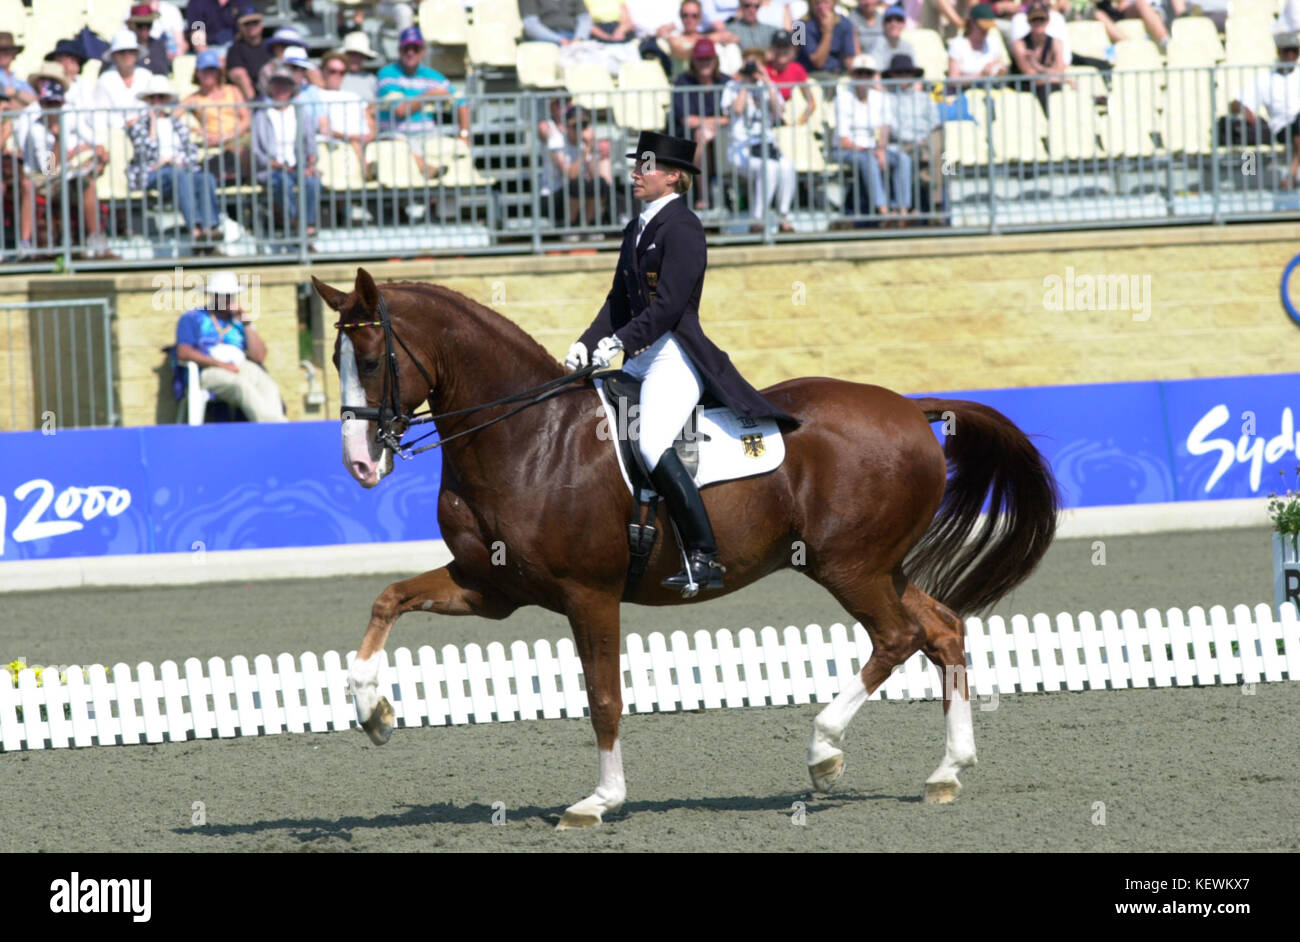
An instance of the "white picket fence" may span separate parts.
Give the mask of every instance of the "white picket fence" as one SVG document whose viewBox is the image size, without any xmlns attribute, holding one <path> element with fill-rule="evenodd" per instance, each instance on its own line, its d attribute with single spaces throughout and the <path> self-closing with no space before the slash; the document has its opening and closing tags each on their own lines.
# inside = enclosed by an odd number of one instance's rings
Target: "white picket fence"
<svg viewBox="0 0 1300 942">
<path fill-rule="evenodd" d="M 0 671 L 0 751 L 342 730 L 356 725 L 342 657 L 330 650 L 319 661 L 316 654 L 257 656 L 251 668 L 246 658 L 198 660 L 139 664 L 134 675 L 127 665 L 66 668 L 64 681 L 48 669 L 39 683 L 32 669 L 20 671 L 16 688 L 7 671 Z M 1250 683 L 1300 679 L 1300 623 L 1291 604 L 1282 606 L 1279 619 L 1268 604 L 1236 607 L 1230 617 L 1223 607 L 1146 611 L 1142 619 L 1133 611 L 1011 617 L 967 620 L 968 679 L 974 696 L 1047 691 Z M 871 645 L 862 625 L 833 624 L 825 637 L 820 627 L 707 632 L 696 631 L 693 647 L 685 632 L 627 636 L 622 662 L 624 713 L 827 702 L 870 655 Z M 395 708 L 397 726 L 442 725 L 585 716 L 588 704 L 573 643 L 564 638 L 553 647 L 547 642 L 458 647 L 397 649 L 380 670 L 379 685 Z M 893 673 L 872 699 L 928 699 L 942 695 L 939 674 L 919 652 Z"/>
</svg>

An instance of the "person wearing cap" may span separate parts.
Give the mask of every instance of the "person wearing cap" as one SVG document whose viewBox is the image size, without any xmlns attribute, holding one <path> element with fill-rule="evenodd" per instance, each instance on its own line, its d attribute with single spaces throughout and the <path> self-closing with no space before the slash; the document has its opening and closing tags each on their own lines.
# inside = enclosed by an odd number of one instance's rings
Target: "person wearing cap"
<svg viewBox="0 0 1300 942">
<path fill-rule="evenodd" d="M 110 128 L 120 129 L 136 119 L 143 109 L 136 94 L 146 84 L 151 73 L 137 68 L 138 43 L 133 32 L 129 30 L 121 30 L 114 35 L 109 51 L 113 68 L 101 72 L 96 84 L 96 107 L 105 111 L 99 117 L 106 121 Z"/>
<path fill-rule="evenodd" d="M 751 48 L 761 48 L 766 49 L 771 45 L 773 37 L 777 31 L 777 27 L 759 21 L 758 16 L 762 4 L 761 0 L 739 0 L 736 14 L 726 22 L 726 28 L 737 40 L 742 49 Z"/>
<path fill-rule="evenodd" d="M 972 8 L 970 18 L 966 20 L 964 34 L 951 40 L 948 45 L 949 67 L 947 76 L 951 79 L 974 79 L 1004 74 L 1007 70 L 1007 63 L 1002 59 L 999 49 L 988 41 L 988 32 L 995 28 L 994 11 L 988 3 L 979 3 Z"/>
<path fill-rule="evenodd" d="M 427 109 L 430 104 L 451 101 L 455 109 L 459 137 L 468 145 L 470 141 L 469 107 L 465 99 L 445 76 L 421 62 L 427 48 L 418 25 L 403 31 L 399 37 L 399 61 L 385 66 L 378 72 L 378 97 L 386 103 L 380 107 L 380 124 L 386 129 L 394 129 L 405 135 L 417 138 L 438 133 L 438 121 Z M 422 159 L 423 147 L 413 147 L 418 159 Z"/>
<path fill-rule="evenodd" d="M 525 38 L 529 41 L 547 42 L 565 46 L 573 42 L 587 40 L 591 37 L 592 21 L 583 0 L 517 0 Z"/>
<path fill-rule="evenodd" d="M 1011 46 L 1012 74 L 1026 76 L 1027 80 L 1016 83 L 1016 87 L 1023 91 L 1032 91 L 1038 99 L 1045 115 L 1048 113 L 1049 97 L 1052 91 L 1059 89 L 1065 80 L 1064 73 L 1069 64 L 1065 56 L 1065 47 L 1061 40 L 1048 35 L 1049 11 L 1046 3 L 1036 0 L 1025 13 L 1030 30 L 1027 35 L 1014 41 Z"/>
<path fill-rule="evenodd" d="M 836 95 L 835 158 L 852 170 L 853 179 L 846 191 L 856 197 L 855 215 L 865 215 L 869 212 L 868 197 L 877 214 L 883 217 L 910 212 L 912 205 L 912 160 L 908 154 L 891 146 L 891 129 L 896 120 L 892 98 L 877 84 L 879 66 L 869 55 L 861 54 L 850 61 L 851 86 L 848 92 L 842 91 Z"/>
<path fill-rule="evenodd" d="M 56 63 L 63 71 L 67 84 L 65 92 L 65 107 L 72 110 L 89 111 L 95 107 L 95 93 L 93 84 L 85 80 L 80 74 L 87 59 L 82 42 L 78 39 L 62 39 L 57 41 L 54 49 L 44 57 L 44 61 Z"/>
<path fill-rule="evenodd" d="M 849 18 L 838 14 L 835 9 L 834 0 L 811 0 L 808 14 L 801 20 L 805 34 L 805 40 L 798 52 L 799 63 L 809 72 L 841 73 L 845 71 L 848 63 L 859 51 L 855 30 Z"/>
<path fill-rule="evenodd" d="M 790 155 L 781 152 L 771 141 L 771 130 L 782 123 L 784 99 L 769 77 L 764 65 L 765 49 L 753 48 L 744 51 L 742 65 L 736 76 L 727 83 L 721 102 L 723 110 L 730 118 L 730 131 L 727 155 L 730 165 L 746 177 L 749 185 L 749 208 L 752 219 L 751 232 L 762 232 L 762 222 L 768 206 L 776 200 L 781 232 L 794 232 L 790 217 L 797 184 L 794 165 Z"/>
<path fill-rule="evenodd" d="M 626 227 L 611 288 L 597 316 L 566 354 L 565 366 L 574 371 L 590 363 L 607 368 L 620 352 L 624 354 L 622 370 L 642 382 L 636 447 L 653 484 L 666 503 L 687 560 L 684 570 L 662 582 L 665 588 L 685 592 L 721 588 L 723 572 L 708 514 L 699 490 L 671 445 L 706 391 L 747 419 L 770 417 L 799 424 L 746 382 L 726 355 L 702 331 L 699 310 L 707 264 L 707 245 L 702 224 L 684 200 L 700 168 L 693 161 L 696 142 L 645 130 L 628 157 L 633 160 L 632 194 L 646 206 Z"/>
<path fill-rule="evenodd" d="M 349 70 L 342 81 L 342 89 L 357 94 L 366 102 L 374 102 L 378 97 L 378 78 L 371 70 L 381 57 L 371 48 L 369 39 L 363 31 L 352 31 L 345 36 L 340 51 L 344 54 Z"/>
<path fill-rule="evenodd" d="M 232 271 L 217 271 L 208 276 L 204 306 L 187 311 L 178 319 L 176 330 L 176 359 L 181 362 L 194 362 L 200 366 L 200 386 L 218 399 L 239 408 L 250 422 L 286 422 L 278 386 L 263 366 L 267 356 L 267 347 L 256 329 L 255 318 L 242 306 L 239 280 Z"/>
<path fill-rule="evenodd" d="M 592 112 L 574 104 L 568 108 L 563 117 L 563 131 L 558 148 L 554 140 L 548 142 L 548 150 L 554 172 L 552 176 L 553 196 L 558 202 L 556 218 L 563 219 L 570 229 L 577 230 L 582 222 L 594 227 L 613 216 L 613 185 L 609 141 L 596 141 Z M 568 234 L 576 239 L 582 238 L 575 231 Z"/>
<path fill-rule="evenodd" d="M 1243 83 L 1240 96 L 1229 103 L 1230 120 L 1245 122 L 1244 141 L 1248 143 L 1272 140 L 1288 146 L 1291 156 L 1289 170 L 1281 185 L 1285 190 L 1297 186 L 1300 170 L 1300 67 L 1296 64 L 1300 56 L 1300 36 L 1293 31 L 1273 35 L 1278 58 L 1275 67 L 1266 74 L 1259 75 L 1254 83 Z M 1267 111 L 1267 120 L 1260 112 Z"/>
<path fill-rule="evenodd" d="M 324 119 L 325 105 L 320 93 L 321 88 L 311 83 L 308 78 L 310 71 L 317 71 L 310 61 L 304 47 L 290 46 L 284 51 L 283 62 L 293 71 L 297 84 L 297 90 L 293 100 L 303 118 L 309 122 L 315 133 L 318 133 Z"/>
<path fill-rule="evenodd" d="M 109 156 L 105 146 L 97 143 L 88 115 L 62 114 L 68 82 L 61 68 L 53 63 L 43 62 L 41 69 L 29 76 L 28 83 L 36 91 L 37 99 L 25 112 L 28 120 L 23 142 L 23 160 L 28 176 L 24 203 L 30 205 L 34 214 L 36 186 L 42 186 L 52 221 L 61 218 L 53 205 L 62 196 L 61 178 L 66 179 L 68 192 L 79 201 L 87 248 L 82 255 L 88 258 L 118 258 L 115 254 L 102 249 L 102 238 L 96 180 L 107 164 Z M 76 231 L 67 235 L 70 242 L 79 241 Z M 19 228 L 24 232 L 29 229 L 25 222 Z M 78 225 L 73 215 L 74 230 Z"/>
<path fill-rule="evenodd" d="M 286 63 L 286 57 L 290 49 L 294 49 L 296 64 L 304 69 L 306 82 L 318 87 L 323 84 L 319 72 L 307 59 L 302 36 L 294 27 L 279 27 L 267 41 L 266 45 L 270 52 L 270 57 L 259 72 L 258 88 L 264 95 L 268 95 L 267 81 L 272 72 L 280 65 Z"/>
<path fill-rule="evenodd" d="M 202 147 L 214 152 L 205 159 L 204 168 L 219 181 L 230 184 L 245 184 L 251 181 L 250 144 L 251 114 L 243 95 L 237 86 L 225 82 L 220 55 L 216 50 L 208 49 L 197 55 L 194 79 L 199 89 L 182 100 L 182 105 L 194 114 L 201 130 Z"/>
<path fill-rule="evenodd" d="M 720 106 L 720 95 L 726 80 L 720 71 L 715 47 L 711 39 L 704 37 L 695 44 L 688 69 L 674 80 L 671 111 L 675 137 L 694 140 L 696 147 L 693 163 L 703 168 L 703 185 L 698 187 L 695 208 L 701 210 L 708 208 L 708 192 L 711 184 L 717 177 L 721 159 L 725 155 L 722 131 L 730 122 L 729 116 Z"/>
<path fill-rule="evenodd" d="M 176 205 L 196 241 L 222 239 L 222 215 L 213 176 L 200 168 L 198 149 L 191 137 L 186 122 L 174 106 L 178 97 L 166 77 L 154 74 L 137 95 L 148 107 L 147 112 L 129 126 L 128 132 L 133 148 L 133 156 L 127 171 L 128 186 L 133 191 L 156 190 L 165 205 Z"/>
<path fill-rule="evenodd" d="M 301 158 L 303 164 L 304 199 L 306 206 L 305 226 L 308 238 L 314 238 L 319 210 L 321 180 L 316 165 L 315 130 L 292 104 L 299 80 L 293 70 L 283 63 L 278 63 L 268 78 L 270 107 L 260 108 L 254 114 L 252 128 L 254 162 L 259 180 L 268 186 L 273 206 L 280 211 L 286 230 L 297 222 L 299 201 L 297 169 Z"/>
<path fill-rule="evenodd" d="M 809 80 L 808 73 L 797 60 L 795 47 L 790 32 L 778 29 L 774 34 L 768 52 L 765 69 L 769 78 L 776 86 L 783 99 L 790 100 L 794 84 L 806 84 Z M 805 112 L 798 119 L 798 124 L 806 124 L 816 109 L 816 98 L 810 94 L 804 94 L 807 105 Z"/>
<path fill-rule="evenodd" d="M 923 82 L 923 71 L 907 53 L 900 53 L 893 56 L 881 74 L 888 84 L 888 93 L 891 99 L 890 143 L 909 158 L 920 184 L 919 189 L 920 211 L 929 212 L 942 204 L 943 178 L 934 155 L 942 153 L 942 126 L 937 102 Z"/>
<path fill-rule="evenodd" d="M 264 17 L 256 8 L 249 6 L 241 10 L 237 18 L 238 35 L 228 48 L 225 59 L 225 66 L 229 82 L 239 89 L 245 101 L 250 101 L 257 97 L 255 82 L 272 56 L 269 46 L 264 40 Z"/>
<path fill-rule="evenodd" d="M 17 77 L 11 70 L 15 57 L 25 49 L 23 45 L 15 43 L 12 32 L 0 32 L 0 111 L 17 111 L 26 107 L 36 100 L 35 90 L 24 80 Z"/>
<path fill-rule="evenodd" d="M 227 46 L 234 40 L 237 28 L 237 18 L 247 5 L 247 0 L 188 0 L 185 11 L 189 32 L 193 38 L 196 33 L 196 28 L 206 46 Z"/>
<path fill-rule="evenodd" d="M 172 70 L 171 59 L 168 55 L 165 40 L 152 38 L 152 28 L 158 17 L 147 3 L 137 3 L 130 7 L 130 12 L 126 22 L 136 38 L 138 48 L 137 59 L 137 67 L 155 74 L 170 75 Z"/>
<path fill-rule="evenodd" d="M 891 62 L 898 55 L 905 55 L 914 62 L 919 58 L 911 42 L 903 38 L 903 33 L 906 27 L 906 14 L 903 6 L 896 4 L 885 9 L 882 20 L 882 36 L 869 47 L 862 47 L 862 51 L 871 56 L 879 64 L 883 65 Z"/>
</svg>

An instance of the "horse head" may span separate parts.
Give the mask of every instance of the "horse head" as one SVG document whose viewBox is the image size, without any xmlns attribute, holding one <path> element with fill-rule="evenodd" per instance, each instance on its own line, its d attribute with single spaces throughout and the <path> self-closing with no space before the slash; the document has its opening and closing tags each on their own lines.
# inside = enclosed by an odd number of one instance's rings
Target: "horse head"
<svg viewBox="0 0 1300 942">
<path fill-rule="evenodd" d="M 389 341 L 382 323 L 381 300 L 384 308 L 388 306 L 373 278 L 363 269 L 358 269 L 353 291 L 346 293 L 312 277 L 313 286 L 326 305 L 340 314 L 333 359 L 340 378 L 340 390 L 344 408 L 382 409 L 390 406 L 395 398 L 400 414 L 411 415 L 430 395 L 425 379 L 429 374 L 425 364 L 415 363 L 404 343 L 394 343 L 392 347 L 397 367 L 396 375 L 390 377 L 388 359 Z M 350 474 L 365 488 L 374 487 L 393 467 L 392 449 L 381 438 L 384 428 L 380 421 L 351 417 L 345 410 L 342 422 L 343 461 Z M 386 312 L 395 334 L 400 320 L 399 304 Z M 397 423 L 398 438 L 405 427 Z"/>
</svg>

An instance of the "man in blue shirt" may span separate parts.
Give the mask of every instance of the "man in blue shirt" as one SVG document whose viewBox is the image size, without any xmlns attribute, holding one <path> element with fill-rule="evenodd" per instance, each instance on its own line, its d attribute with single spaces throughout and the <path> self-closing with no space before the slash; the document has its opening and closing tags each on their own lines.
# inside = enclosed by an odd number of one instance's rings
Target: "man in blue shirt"
<svg viewBox="0 0 1300 942">
<path fill-rule="evenodd" d="M 201 23 L 207 47 L 227 46 L 234 40 L 237 28 L 237 22 L 245 7 L 245 0 L 189 0 L 184 11 L 192 37 L 197 25 Z"/>
<path fill-rule="evenodd" d="M 851 20 L 847 17 L 841 16 L 835 11 L 834 0 L 812 0 L 808 15 L 795 23 L 795 43 L 799 50 L 798 60 L 808 72 L 822 72 L 841 73 L 845 71 L 847 64 L 858 52 L 857 39 Z M 798 32 L 803 27 L 803 42 L 799 41 Z"/>
<path fill-rule="evenodd" d="M 25 47 L 14 42 L 12 32 L 0 32 L 0 97 L 0 111 L 19 111 L 36 100 L 36 95 L 30 84 L 17 76 L 11 71 L 11 66 L 16 56 L 22 52 Z"/>
<path fill-rule="evenodd" d="M 426 47 L 418 25 L 402 30 L 399 39 L 399 61 L 385 66 L 378 71 L 378 95 L 382 103 L 379 115 L 381 130 L 395 130 L 411 138 L 412 151 L 424 169 L 423 137 L 440 133 L 435 115 L 425 109 L 432 102 L 454 100 L 460 139 L 468 146 L 470 138 L 468 103 L 440 72 L 421 64 Z"/>
<path fill-rule="evenodd" d="M 254 318 L 241 308 L 239 281 L 232 271 L 218 271 L 210 276 L 207 286 L 207 306 L 185 312 L 178 321 L 176 335 L 176 356 L 180 362 L 196 362 L 201 368 L 200 385 L 219 399 L 239 408 L 251 422 L 285 422 L 278 386 L 262 366 L 267 353 L 266 345 L 255 329 Z"/>
</svg>

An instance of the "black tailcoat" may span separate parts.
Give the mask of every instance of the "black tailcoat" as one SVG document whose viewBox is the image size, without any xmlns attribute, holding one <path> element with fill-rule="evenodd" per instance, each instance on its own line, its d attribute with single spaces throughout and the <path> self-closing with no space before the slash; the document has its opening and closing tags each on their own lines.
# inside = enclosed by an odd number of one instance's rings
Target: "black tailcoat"
<svg viewBox="0 0 1300 942">
<path fill-rule="evenodd" d="M 623 344 L 625 356 L 630 359 L 671 330 L 699 373 L 706 391 L 740 415 L 751 418 L 771 417 L 798 426 L 798 420 L 780 410 L 743 379 L 726 354 L 706 337 L 700 325 L 699 307 L 707 261 L 707 248 L 703 225 L 680 195 L 663 206 L 648 223 L 637 245 L 636 234 L 638 219 L 633 217 L 625 231 L 611 291 L 594 321 L 579 340 L 592 352 L 602 338 L 615 334 Z"/>
</svg>

